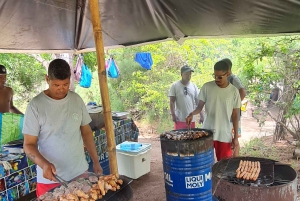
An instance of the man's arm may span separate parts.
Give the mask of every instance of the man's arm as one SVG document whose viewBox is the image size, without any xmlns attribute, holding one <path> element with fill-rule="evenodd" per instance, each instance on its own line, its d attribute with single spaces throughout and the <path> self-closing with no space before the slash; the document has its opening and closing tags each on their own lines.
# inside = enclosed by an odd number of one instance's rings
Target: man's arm
<svg viewBox="0 0 300 201">
<path fill-rule="evenodd" d="M 201 99 L 198 104 L 196 109 L 190 114 L 195 115 L 201 112 L 204 106 L 205 102 L 204 103 Z"/>
<path fill-rule="evenodd" d="M 246 92 L 240 80 L 237 76 L 233 76 L 233 80 L 232 84 L 239 90 L 240 97 L 242 101 L 245 97 L 246 95 Z"/>
<path fill-rule="evenodd" d="M 200 112 L 200 117 L 199 122 L 201 125 L 204 121 L 204 113 L 202 109 Z M 197 89 L 196 92 L 197 90 L 197 95 L 195 96 L 195 100 L 197 107 L 199 103 L 199 97 L 198 99 L 199 93 L 198 87 Z"/>
<path fill-rule="evenodd" d="M 204 113 L 202 109 L 201 109 L 200 113 L 200 117 L 199 122 L 200 124 L 204 122 Z M 196 104 L 198 107 L 200 100 L 199 102 L 197 97 L 195 100 L 197 104 Z"/>
<path fill-rule="evenodd" d="M 85 146 L 93 162 L 93 168 L 95 173 L 98 174 L 102 174 L 103 172 L 103 171 L 100 165 L 98 157 L 94 140 L 92 131 L 88 123 L 87 125 L 83 126 L 80 127 L 81 133 L 83 140 Z"/>
<path fill-rule="evenodd" d="M 56 170 L 53 164 L 52 164 L 43 157 L 40 153 L 38 149 L 37 143 L 38 137 L 26 134 L 24 134 L 24 142 L 23 146 L 27 157 L 36 164 L 43 169 L 43 177 L 52 181 L 56 181 L 54 174 L 56 174 Z"/>
<path fill-rule="evenodd" d="M 200 124 L 204 122 L 204 111 L 202 109 L 200 113 L 200 118 L 199 122 Z"/>
<path fill-rule="evenodd" d="M 239 114 L 239 110 L 238 108 L 234 108 L 232 114 L 232 120 L 234 131 L 234 138 L 236 138 L 237 140 L 238 136 L 238 124 Z"/>
<path fill-rule="evenodd" d="M 195 115 L 201 112 L 204 106 L 205 102 L 204 102 L 201 100 L 200 100 L 197 106 L 197 108 L 186 117 L 186 122 L 189 126 L 192 120 L 194 114 Z"/>
<path fill-rule="evenodd" d="M 13 95 L 12 96 L 12 97 L 10 101 L 10 106 L 9 110 L 11 113 L 22 114 L 24 114 L 16 108 L 13 104 Z M 12 93 L 13 94 L 13 90 Z"/>
<path fill-rule="evenodd" d="M 244 88 L 240 88 L 239 91 L 240 97 L 242 101 L 245 97 L 246 95 L 246 92 Z"/>
<path fill-rule="evenodd" d="M 176 122 L 178 121 L 177 117 L 175 113 L 175 107 L 176 97 L 174 96 L 170 96 L 170 111 L 172 116 L 173 122 L 177 123 Z"/>
<path fill-rule="evenodd" d="M 234 136 L 232 144 L 233 146 L 233 156 L 236 157 L 239 155 L 239 148 L 238 131 L 238 126 L 239 112 L 239 108 L 234 108 L 232 114 L 232 122 L 234 130 Z"/>
</svg>

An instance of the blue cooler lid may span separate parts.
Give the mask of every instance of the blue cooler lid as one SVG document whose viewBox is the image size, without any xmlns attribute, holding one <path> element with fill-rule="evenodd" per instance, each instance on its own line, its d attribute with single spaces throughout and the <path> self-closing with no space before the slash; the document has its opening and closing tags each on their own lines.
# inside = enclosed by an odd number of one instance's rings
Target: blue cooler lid
<svg viewBox="0 0 300 201">
<path fill-rule="evenodd" d="M 151 149 L 151 144 L 149 143 L 142 143 L 136 142 L 124 141 L 124 142 L 116 146 L 116 148 L 117 152 L 121 152 L 126 153 L 133 155 L 137 155 L 150 149 Z M 133 144 L 138 146 L 138 148 L 133 150 L 131 150 L 121 149 L 121 145 L 123 144 Z"/>
</svg>

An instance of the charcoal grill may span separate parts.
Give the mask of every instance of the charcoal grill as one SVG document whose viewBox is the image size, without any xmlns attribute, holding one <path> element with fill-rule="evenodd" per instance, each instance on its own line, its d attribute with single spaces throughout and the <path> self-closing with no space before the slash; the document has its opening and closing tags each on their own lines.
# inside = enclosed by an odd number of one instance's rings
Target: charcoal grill
<svg viewBox="0 0 300 201">
<path fill-rule="evenodd" d="M 295 201 L 297 198 L 297 174 L 295 170 L 289 166 L 284 164 L 281 164 L 276 161 L 268 159 L 263 158 L 249 157 L 239 157 L 235 158 L 222 160 L 215 164 L 212 169 L 213 177 L 213 194 L 221 201 L 267 201 L 271 200 L 282 201 Z M 261 162 L 261 171 L 257 180 L 255 181 L 248 181 L 241 179 L 236 178 L 236 169 L 238 168 L 240 160 L 257 161 Z"/>
<path fill-rule="evenodd" d="M 216 175 L 218 177 L 233 183 L 246 186 L 269 186 L 273 184 L 274 182 L 274 166 L 275 162 L 271 160 L 258 158 L 249 157 L 245 157 L 244 160 L 251 161 L 259 161 L 261 166 L 261 170 L 257 180 L 256 181 L 246 180 L 239 178 L 236 177 L 236 169 L 238 169 L 240 161 L 243 159 L 239 158 L 234 158 L 230 160 L 227 160 L 227 164 L 225 164 L 225 168 L 223 163 L 219 163 L 218 165 L 222 165 L 224 166 L 219 168 L 225 170 L 223 171 L 222 171 Z"/>
</svg>

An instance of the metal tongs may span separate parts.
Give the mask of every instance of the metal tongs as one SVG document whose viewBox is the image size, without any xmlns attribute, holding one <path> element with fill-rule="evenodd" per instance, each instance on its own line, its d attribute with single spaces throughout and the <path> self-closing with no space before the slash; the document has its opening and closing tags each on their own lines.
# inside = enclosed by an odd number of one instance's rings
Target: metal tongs
<svg viewBox="0 0 300 201">
<path fill-rule="evenodd" d="M 191 126 L 192 125 L 188 124 L 188 133 L 190 136 L 191 132 Z"/>
<path fill-rule="evenodd" d="M 63 179 L 57 175 L 54 175 L 54 176 L 59 183 L 63 186 L 67 188 L 68 186 L 68 182 Z"/>
</svg>

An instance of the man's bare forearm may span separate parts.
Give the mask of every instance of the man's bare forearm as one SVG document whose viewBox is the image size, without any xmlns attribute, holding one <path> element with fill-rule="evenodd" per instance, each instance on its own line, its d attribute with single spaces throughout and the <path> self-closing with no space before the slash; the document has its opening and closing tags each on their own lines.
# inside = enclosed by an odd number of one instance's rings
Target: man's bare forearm
<svg viewBox="0 0 300 201">
<path fill-rule="evenodd" d="M 98 156 L 96 149 L 95 143 L 93 137 L 92 133 L 90 134 L 83 134 L 82 136 L 84 144 L 93 162 L 98 161 L 99 161 Z"/>
<path fill-rule="evenodd" d="M 195 110 L 189 114 L 195 115 L 201 112 L 203 108 L 205 103 L 203 101 L 199 101 L 199 102 Z"/>
<path fill-rule="evenodd" d="M 48 162 L 40 153 L 35 145 L 24 145 L 24 150 L 26 154 L 26 155 L 29 159 L 40 167 L 42 168 L 44 164 Z"/>
<path fill-rule="evenodd" d="M 240 88 L 242 89 L 239 89 L 239 93 L 240 95 L 241 101 L 245 98 L 246 94 L 246 92 L 244 88 Z"/>
<path fill-rule="evenodd" d="M 232 122 L 234 130 L 234 138 L 237 139 L 238 137 L 238 122 L 239 116 L 238 112 L 239 114 L 239 109 L 234 109 L 233 113 L 232 114 Z"/>
<path fill-rule="evenodd" d="M 173 116 L 175 113 L 175 103 L 174 102 L 170 102 L 170 111 Z"/>
</svg>

